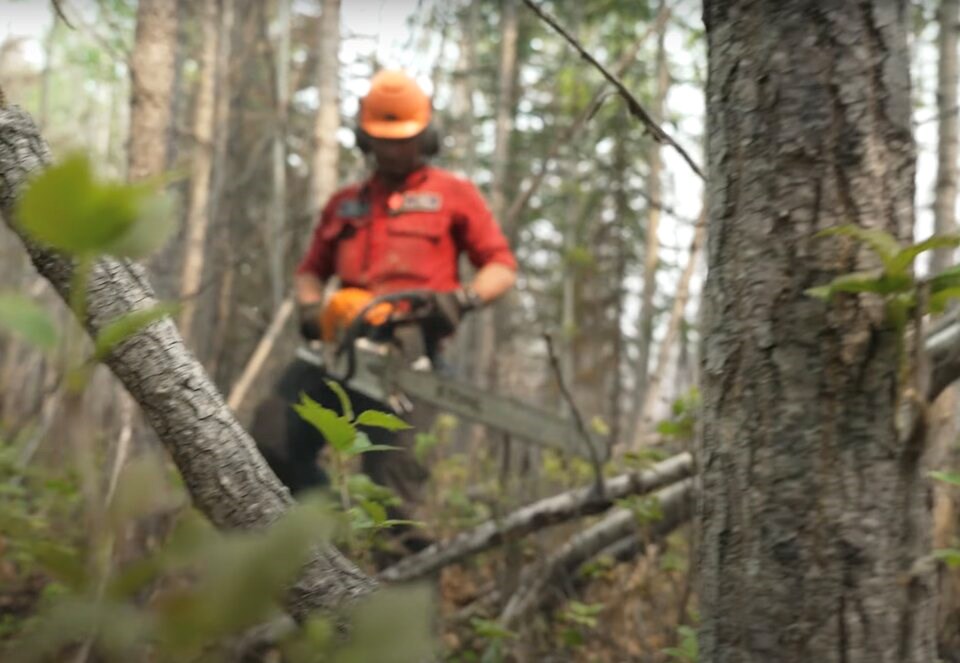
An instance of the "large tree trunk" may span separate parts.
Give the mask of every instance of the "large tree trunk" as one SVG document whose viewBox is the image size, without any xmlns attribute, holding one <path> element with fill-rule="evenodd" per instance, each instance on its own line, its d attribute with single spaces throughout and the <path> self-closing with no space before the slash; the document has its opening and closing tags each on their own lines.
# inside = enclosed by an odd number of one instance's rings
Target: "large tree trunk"
<svg viewBox="0 0 960 663">
<path fill-rule="evenodd" d="M 318 36 L 319 46 L 319 61 L 317 75 L 317 82 L 319 94 L 319 105 L 313 131 L 314 148 L 310 188 L 310 215 L 313 220 L 317 217 L 326 201 L 335 191 L 338 181 L 339 144 L 337 140 L 337 132 L 340 126 L 339 100 L 339 86 L 340 64 L 339 60 L 340 40 L 340 10 L 341 0 L 323 0 Z"/>
<path fill-rule="evenodd" d="M 232 529 L 261 529 L 280 517 L 291 505 L 290 493 L 276 479 L 195 358 L 190 354 L 170 319 L 156 322 L 115 347 L 105 362 L 135 399 L 180 470 L 194 505 L 218 527 Z M 374 590 L 375 584 L 330 546 L 318 548 L 284 601 L 293 616 L 303 618 L 312 610 L 333 610 Z M 50 160 L 49 151 L 32 120 L 19 109 L 0 109 L 0 214 L 15 232 L 19 232 L 13 221 L 16 202 L 28 177 L 42 169 Z M 144 310 L 157 303 L 141 267 L 129 262 L 103 258 L 94 265 L 87 294 L 87 315 L 82 324 L 92 336 L 103 330 L 106 325 L 136 310 Z M 73 260 L 23 240 L 37 269 L 67 301 L 73 272 Z"/>
<path fill-rule="evenodd" d="M 128 158 L 128 178 L 133 181 L 160 174 L 167 166 L 167 136 L 171 119 L 177 27 L 177 3 L 170 0 L 139 0 L 135 42 L 130 64 L 131 96 L 130 136 Z"/>
<path fill-rule="evenodd" d="M 179 322 L 184 338 L 190 339 L 197 310 L 197 302 L 205 261 L 207 245 L 207 233 L 210 223 L 210 190 L 215 112 L 215 90 L 218 38 L 218 13 L 216 0 L 202 0 L 202 16 L 203 46 L 200 60 L 199 87 L 194 115 L 193 132 L 195 141 L 190 183 L 189 205 L 186 228 L 186 239 L 180 288 L 180 295 L 183 302 Z"/>
<path fill-rule="evenodd" d="M 702 482 L 700 537 L 701 660 L 707 663 L 748 661 L 878 663 L 927 663 L 934 660 L 934 587 L 928 557 L 930 541 L 929 486 L 921 471 L 919 448 L 899 442 L 894 409 L 902 387 L 898 373 L 898 338 L 885 318 L 882 302 L 872 295 L 846 295 L 829 304 L 805 296 L 804 290 L 842 274 L 876 265 L 871 252 L 852 242 L 814 236 L 821 229 L 852 223 L 908 239 L 912 232 L 915 161 L 911 129 L 906 0 L 822 3 L 799 0 L 705 0 L 704 16 L 708 37 L 709 272 L 704 299 Z"/>
</svg>

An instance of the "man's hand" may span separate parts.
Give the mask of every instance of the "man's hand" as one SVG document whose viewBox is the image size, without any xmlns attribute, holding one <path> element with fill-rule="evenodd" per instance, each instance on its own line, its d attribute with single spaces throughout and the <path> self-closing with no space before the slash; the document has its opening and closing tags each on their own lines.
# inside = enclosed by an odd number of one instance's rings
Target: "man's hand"
<svg viewBox="0 0 960 663">
<path fill-rule="evenodd" d="M 435 318 L 432 322 L 431 329 L 438 337 L 448 336 L 455 332 L 464 315 L 470 311 L 482 305 L 482 301 L 471 288 L 467 286 L 453 291 L 434 293 L 432 303 L 434 307 Z"/>
<path fill-rule="evenodd" d="M 321 318 L 322 306 L 322 302 L 314 302 L 314 303 L 298 306 L 299 328 L 301 336 L 307 340 L 319 340 L 322 336 Z"/>
</svg>

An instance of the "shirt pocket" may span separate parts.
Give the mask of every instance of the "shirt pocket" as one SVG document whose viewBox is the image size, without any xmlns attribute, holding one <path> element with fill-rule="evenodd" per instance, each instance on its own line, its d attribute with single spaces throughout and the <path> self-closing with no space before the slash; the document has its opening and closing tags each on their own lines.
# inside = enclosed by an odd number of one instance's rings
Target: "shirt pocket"
<svg viewBox="0 0 960 663">
<path fill-rule="evenodd" d="M 383 275 L 389 277 L 402 277 L 425 281 L 432 277 L 449 252 L 450 237 L 449 220 L 445 215 L 437 213 L 408 213 L 388 218 L 386 226 L 386 244 L 384 248 Z"/>
</svg>

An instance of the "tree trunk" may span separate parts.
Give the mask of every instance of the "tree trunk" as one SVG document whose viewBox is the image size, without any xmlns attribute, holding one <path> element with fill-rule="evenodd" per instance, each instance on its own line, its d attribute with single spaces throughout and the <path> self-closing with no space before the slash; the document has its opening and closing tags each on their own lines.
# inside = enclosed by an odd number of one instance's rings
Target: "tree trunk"
<svg viewBox="0 0 960 663">
<path fill-rule="evenodd" d="M 939 122 L 938 169 L 933 209 L 935 234 L 954 234 L 957 230 L 956 212 L 958 167 L 958 34 L 960 30 L 960 0 L 942 0 L 939 15 L 939 49 L 937 106 Z M 956 470 L 958 457 L 956 445 L 958 428 L 957 415 L 958 392 L 956 386 L 950 386 L 937 398 L 931 413 L 931 465 L 939 469 Z M 960 640 L 955 628 L 960 616 L 959 573 L 946 568 L 941 579 L 938 624 L 938 636 L 941 652 L 955 651 Z M 953 490 L 947 485 L 937 485 L 935 489 L 934 510 L 934 547 L 940 548 L 950 547 L 957 532 L 957 506 Z M 934 251 L 931 263 L 931 273 L 941 272 L 955 263 L 955 250 L 945 248 Z"/>
<path fill-rule="evenodd" d="M 501 43 L 496 110 L 495 142 L 491 168 L 492 174 L 490 205 L 495 218 L 502 221 L 505 210 L 507 177 L 510 156 L 510 138 L 513 124 L 514 94 L 513 84 L 517 65 L 517 51 L 518 29 L 517 0 L 503 0 L 501 4 Z M 498 339 L 498 318 L 503 317 L 494 309 L 488 309 L 481 312 L 476 366 L 479 383 L 495 388 L 497 381 L 497 366 L 496 355 Z M 515 240 L 515 227 L 502 228 L 509 239 Z"/>
<path fill-rule="evenodd" d="M 277 0 L 277 43 L 275 51 L 275 125 L 273 137 L 273 180 L 271 222 L 266 244 L 269 248 L 269 270 L 273 310 L 277 311 L 282 303 L 284 296 L 286 278 L 284 273 L 285 257 L 284 229 L 286 220 L 287 180 L 287 162 L 286 139 L 289 96 L 289 75 L 291 40 L 290 0 Z"/>
<path fill-rule="evenodd" d="M 177 29 L 177 3 L 170 0 L 140 0 L 138 5 L 135 41 L 130 63 L 131 106 L 128 160 L 128 179 L 135 181 L 162 173 L 167 163 L 167 136 L 171 122 L 172 98 Z"/>
<path fill-rule="evenodd" d="M 152 324 L 115 347 L 105 362 L 136 400 L 179 469 L 194 505 L 218 527 L 229 529 L 262 529 L 274 521 L 291 506 L 291 496 L 269 469 L 248 434 L 239 425 L 198 362 L 191 356 L 170 319 L 165 319 Z M 317 550 L 285 598 L 285 605 L 295 617 L 304 618 L 313 610 L 333 610 L 373 591 L 376 585 L 333 548 L 325 545 Z M 50 162 L 49 150 L 30 117 L 18 109 L 0 109 L 0 213 L 14 232 L 20 233 L 13 223 L 16 202 L 28 178 Z M 136 310 L 143 310 L 157 304 L 141 267 L 128 261 L 102 259 L 94 265 L 87 294 L 87 316 L 82 322 L 92 337 L 112 322 Z M 67 302 L 74 268 L 72 260 L 22 238 L 37 271 L 48 280 Z"/>
<path fill-rule="evenodd" d="M 678 283 L 665 333 L 662 341 L 659 345 L 655 368 L 648 381 L 641 406 L 639 410 L 634 445 L 638 443 L 648 426 L 653 422 L 655 410 L 660 400 L 662 388 L 674 345 L 679 340 L 681 325 L 684 320 L 692 278 L 700 259 L 700 253 L 706 233 L 706 208 L 704 207 L 694 229 L 694 235 L 689 249 L 687 263 Z"/>
<path fill-rule="evenodd" d="M 915 164 L 907 44 L 908 3 L 904 0 L 825 3 L 801 1 L 705 0 L 704 15 L 708 38 L 709 271 L 704 294 L 703 425 L 699 462 L 702 472 L 700 539 L 701 662 L 927 663 L 934 660 L 934 592 L 930 551 L 929 485 L 921 470 L 919 446 L 899 442 L 894 410 L 903 386 L 898 375 L 898 340 L 876 295 L 843 295 L 828 305 L 803 293 L 843 273 L 877 266 L 873 253 L 852 241 L 815 237 L 817 231 L 846 224 L 884 231 L 906 241 L 912 236 Z"/>
<path fill-rule="evenodd" d="M 205 260 L 207 232 L 210 224 L 210 190 L 215 112 L 215 90 L 218 44 L 217 0 L 203 0 L 202 17 L 203 43 L 200 61 L 199 88 L 194 115 L 193 130 L 195 142 L 190 181 L 189 206 L 186 228 L 186 240 L 180 288 L 182 303 L 179 324 L 184 338 L 190 340 Z"/>
<path fill-rule="evenodd" d="M 649 376 L 649 366 L 652 347 L 655 311 L 654 298 L 657 288 L 656 282 L 660 246 L 658 236 L 662 198 L 662 160 L 660 143 L 651 139 L 648 160 L 647 192 L 652 203 L 647 206 L 647 223 L 645 235 L 643 281 L 638 324 L 639 338 L 639 355 L 635 372 L 634 401 L 634 420 L 631 424 L 632 438 L 642 434 L 642 412 Z M 661 122 L 664 115 L 665 102 L 670 83 L 670 77 L 666 57 L 665 37 L 667 28 L 663 26 L 658 35 L 655 69 L 656 83 L 654 102 L 651 107 L 651 113 L 655 121 Z"/>
<path fill-rule="evenodd" d="M 336 190 L 338 179 L 339 145 L 336 133 L 340 127 L 339 96 L 339 86 L 340 64 L 339 60 L 340 40 L 340 12 L 341 0 L 323 0 L 322 13 L 319 23 L 319 62 L 317 76 L 319 96 L 319 106 L 314 126 L 314 147 L 310 193 L 310 218 L 316 219 L 326 201 Z"/>
<path fill-rule="evenodd" d="M 960 27 L 960 0 L 941 0 L 939 19 L 940 24 L 937 104 L 939 121 L 938 152 L 938 167 L 934 205 L 935 234 L 955 233 L 957 229 L 956 210 L 958 174 L 958 86 L 958 34 Z M 934 250 L 931 265 L 931 273 L 937 273 L 954 264 L 955 250 L 948 248 Z"/>
</svg>

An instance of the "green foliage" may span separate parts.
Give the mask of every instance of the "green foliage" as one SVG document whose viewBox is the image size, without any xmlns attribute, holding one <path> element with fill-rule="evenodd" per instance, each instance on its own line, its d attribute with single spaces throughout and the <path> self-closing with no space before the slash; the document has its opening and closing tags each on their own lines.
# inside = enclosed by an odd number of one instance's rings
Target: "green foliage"
<svg viewBox="0 0 960 663">
<path fill-rule="evenodd" d="M 396 431 L 410 429 L 411 426 L 393 414 L 370 410 L 361 413 L 357 418 L 355 424 L 381 428 L 392 431 Z"/>
<path fill-rule="evenodd" d="M 174 228 L 171 199 L 164 194 L 156 192 L 156 184 L 126 184 L 96 181 L 88 157 L 74 153 L 60 163 L 45 170 L 32 181 L 20 197 L 17 218 L 23 230 L 36 240 L 55 249 L 78 256 L 105 254 L 135 258 L 146 256 L 163 244 Z"/>
<path fill-rule="evenodd" d="M 953 486 L 960 486 L 960 473 L 954 472 L 933 471 L 928 474 L 935 479 Z"/>
<path fill-rule="evenodd" d="M 621 499 L 616 502 L 620 508 L 625 508 L 633 512 L 633 513 L 639 525 L 648 525 L 657 522 L 663 518 L 663 512 L 661 503 L 657 495 L 652 494 L 650 495 L 636 495 Z"/>
<path fill-rule="evenodd" d="M 665 437 L 683 440 L 690 440 L 694 437 L 697 417 L 701 402 L 699 391 L 696 387 L 692 387 L 687 393 L 680 396 L 671 404 L 671 417 L 658 423 L 657 432 Z"/>
<path fill-rule="evenodd" d="M 55 325 L 49 315 L 38 305 L 32 300 L 22 295 L 12 293 L 0 294 L 0 329 L 5 329 L 25 340 L 42 350 L 50 351 L 57 345 L 58 337 Z"/>
<path fill-rule="evenodd" d="M 940 248 L 955 248 L 960 245 L 960 235 L 933 236 L 920 242 L 903 247 L 892 235 L 883 231 L 862 228 L 854 225 L 845 225 L 821 231 L 817 236 L 844 236 L 853 238 L 867 245 L 881 259 L 882 268 L 840 275 L 825 285 L 811 288 L 806 291 L 809 296 L 828 301 L 840 293 L 873 293 L 885 296 L 889 321 L 899 330 L 903 328 L 918 300 L 916 292 L 919 287 L 926 287 L 928 296 L 927 309 L 934 313 L 942 311 L 949 301 L 960 295 L 960 267 L 955 267 L 922 281 L 916 281 L 911 272 L 914 260 L 924 252 Z"/>
<path fill-rule="evenodd" d="M 663 652 L 674 660 L 681 661 L 685 663 L 696 663 L 699 658 L 699 650 L 696 630 L 686 625 L 678 626 L 678 632 L 680 636 L 680 642 L 678 647 L 672 647 L 664 649 Z"/>
</svg>

